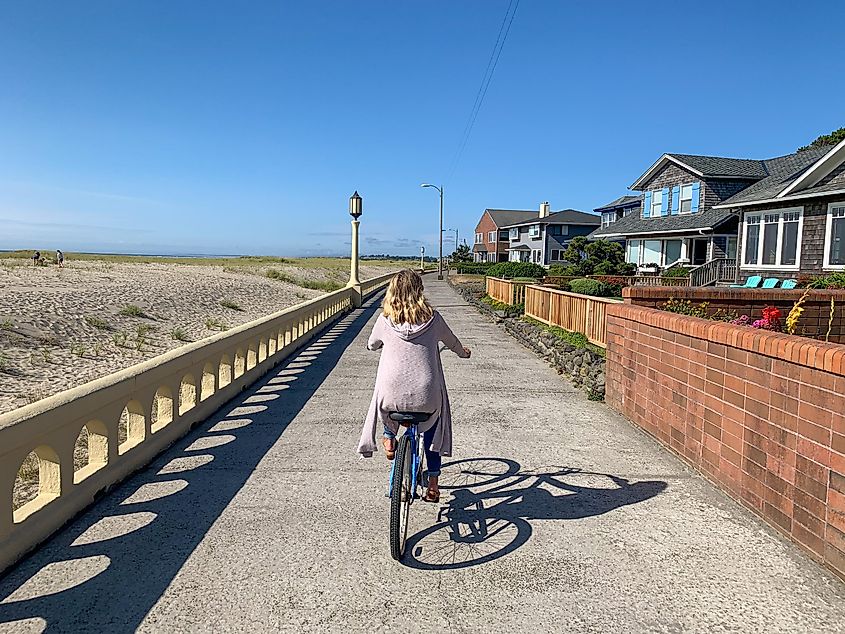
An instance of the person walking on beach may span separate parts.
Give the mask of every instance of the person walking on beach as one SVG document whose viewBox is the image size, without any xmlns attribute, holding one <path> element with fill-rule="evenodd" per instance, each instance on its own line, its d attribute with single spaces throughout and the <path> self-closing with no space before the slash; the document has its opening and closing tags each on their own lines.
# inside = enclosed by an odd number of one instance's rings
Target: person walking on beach
<svg viewBox="0 0 845 634">
<path fill-rule="evenodd" d="M 64 256 L 62 252 L 62 251 L 57 249 L 56 254 L 56 261 L 59 267 L 62 268 L 64 267 Z"/>
<path fill-rule="evenodd" d="M 34 267 L 38 265 L 41 258 L 41 256 L 40 251 L 36 250 L 33 255 L 32 258 Z"/>
<path fill-rule="evenodd" d="M 378 318 L 366 346 L 371 350 L 383 349 L 379 363 L 373 396 L 365 421 L 357 451 L 364 457 L 371 457 L 376 449 L 376 428 L 380 424 L 383 430 L 383 445 L 388 461 L 394 458 L 399 424 L 389 418 L 390 412 L 431 412 L 429 419 L 419 425 L 423 438 L 429 477 L 428 489 L 423 499 L 430 502 L 439 502 L 439 479 L 442 456 L 452 456 L 452 426 L 450 405 L 440 358 L 439 341 L 461 358 L 469 358 L 472 352 L 461 343 L 440 314 L 431 307 L 423 294 L 423 282 L 418 274 L 410 270 L 402 270 L 390 281 L 382 306 L 382 313 Z"/>
</svg>

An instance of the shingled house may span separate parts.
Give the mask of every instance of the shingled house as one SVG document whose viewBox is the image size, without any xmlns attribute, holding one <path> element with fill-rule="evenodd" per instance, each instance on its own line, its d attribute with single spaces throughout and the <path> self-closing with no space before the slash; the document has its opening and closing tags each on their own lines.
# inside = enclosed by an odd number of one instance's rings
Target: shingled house
<svg viewBox="0 0 845 634">
<path fill-rule="evenodd" d="M 651 264 L 666 267 L 676 263 L 702 265 L 714 259 L 736 258 L 738 215 L 730 209 L 715 208 L 721 203 L 766 176 L 762 161 L 679 154 L 665 154 L 631 185 L 631 189 L 643 192 L 640 213 L 630 213 L 592 233 L 592 237 L 615 240 L 624 239 L 627 244 L 627 261 L 641 266 Z"/>
<path fill-rule="evenodd" d="M 786 156 L 762 161 L 767 175 L 716 206 L 715 211 L 737 214 L 741 219 L 739 230 L 739 280 L 754 275 L 769 277 L 794 277 L 800 274 L 811 275 L 845 270 L 845 140 L 836 145 L 805 150 Z"/>
</svg>

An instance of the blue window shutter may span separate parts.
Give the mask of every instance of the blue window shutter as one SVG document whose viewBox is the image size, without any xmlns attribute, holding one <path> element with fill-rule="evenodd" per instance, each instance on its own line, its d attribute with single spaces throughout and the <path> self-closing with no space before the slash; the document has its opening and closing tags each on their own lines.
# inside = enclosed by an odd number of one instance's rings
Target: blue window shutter
<svg viewBox="0 0 845 634">
<path fill-rule="evenodd" d="M 671 194 L 672 198 L 671 205 L 671 212 L 673 216 L 679 213 L 680 186 L 677 185 L 672 188 L 672 192 Z"/>
<path fill-rule="evenodd" d="M 652 199 L 652 192 L 646 191 L 644 196 L 643 211 L 642 216 L 647 219 L 650 215 Z"/>
<path fill-rule="evenodd" d="M 669 187 L 664 187 L 661 192 L 662 199 L 661 204 L 661 214 L 665 216 L 665 215 L 669 215 Z"/>
<path fill-rule="evenodd" d="M 692 191 L 691 212 L 695 213 L 699 210 L 700 194 L 700 190 L 701 182 L 695 182 L 692 186 Z"/>
</svg>

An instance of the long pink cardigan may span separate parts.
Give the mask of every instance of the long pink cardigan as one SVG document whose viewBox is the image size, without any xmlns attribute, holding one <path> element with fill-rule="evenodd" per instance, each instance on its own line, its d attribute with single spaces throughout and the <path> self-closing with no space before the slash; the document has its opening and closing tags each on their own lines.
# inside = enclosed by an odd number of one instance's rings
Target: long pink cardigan
<svg viewBox="0 0 845 634">
<path fill-rule="evenodd" d="M 403 324 L 396 325 L 384 315 L 379 316 L 368 341 L 368 348 L 373 351 L 382 348 L 372 400 L 365 420 L 357 452 L 365 457 L 371 457 L 377 448 L 376 432 L 385 426 L 394 433 L 398 433 L 398 424 L 388 418 L 391 411 L 406 411 L 432 413 L 427 421 L 419 425 L 420 431 L 425 431 L 438 424 L 430 449 L 444 456 L 451 456 L 452 446 L 451 411 L 439 351 L 439 341 L 463 359 L 467 357 L 462 345 L 440 314 L 435 311 L 431 319 L 421 325 Z"/>
</svg>

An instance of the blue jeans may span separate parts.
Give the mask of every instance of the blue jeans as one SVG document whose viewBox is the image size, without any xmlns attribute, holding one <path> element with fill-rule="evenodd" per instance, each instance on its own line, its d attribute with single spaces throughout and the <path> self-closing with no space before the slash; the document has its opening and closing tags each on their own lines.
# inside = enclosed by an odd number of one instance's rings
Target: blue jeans
<svg viewBox="0 0 845 634">
<path fill-rule="evenodd" d="M 442 462 L 440 454 L 429 449 L 432 442 L 437 425 L 435 425 L 423 434 L 423 442 L 426 459 L 427 475 L 431 477 L 437 477 L 440 475 Z M 389 429 L 385 426 L 383 432 L 383 437 L 395 439 L 396 435 Z"/>
</svg>

